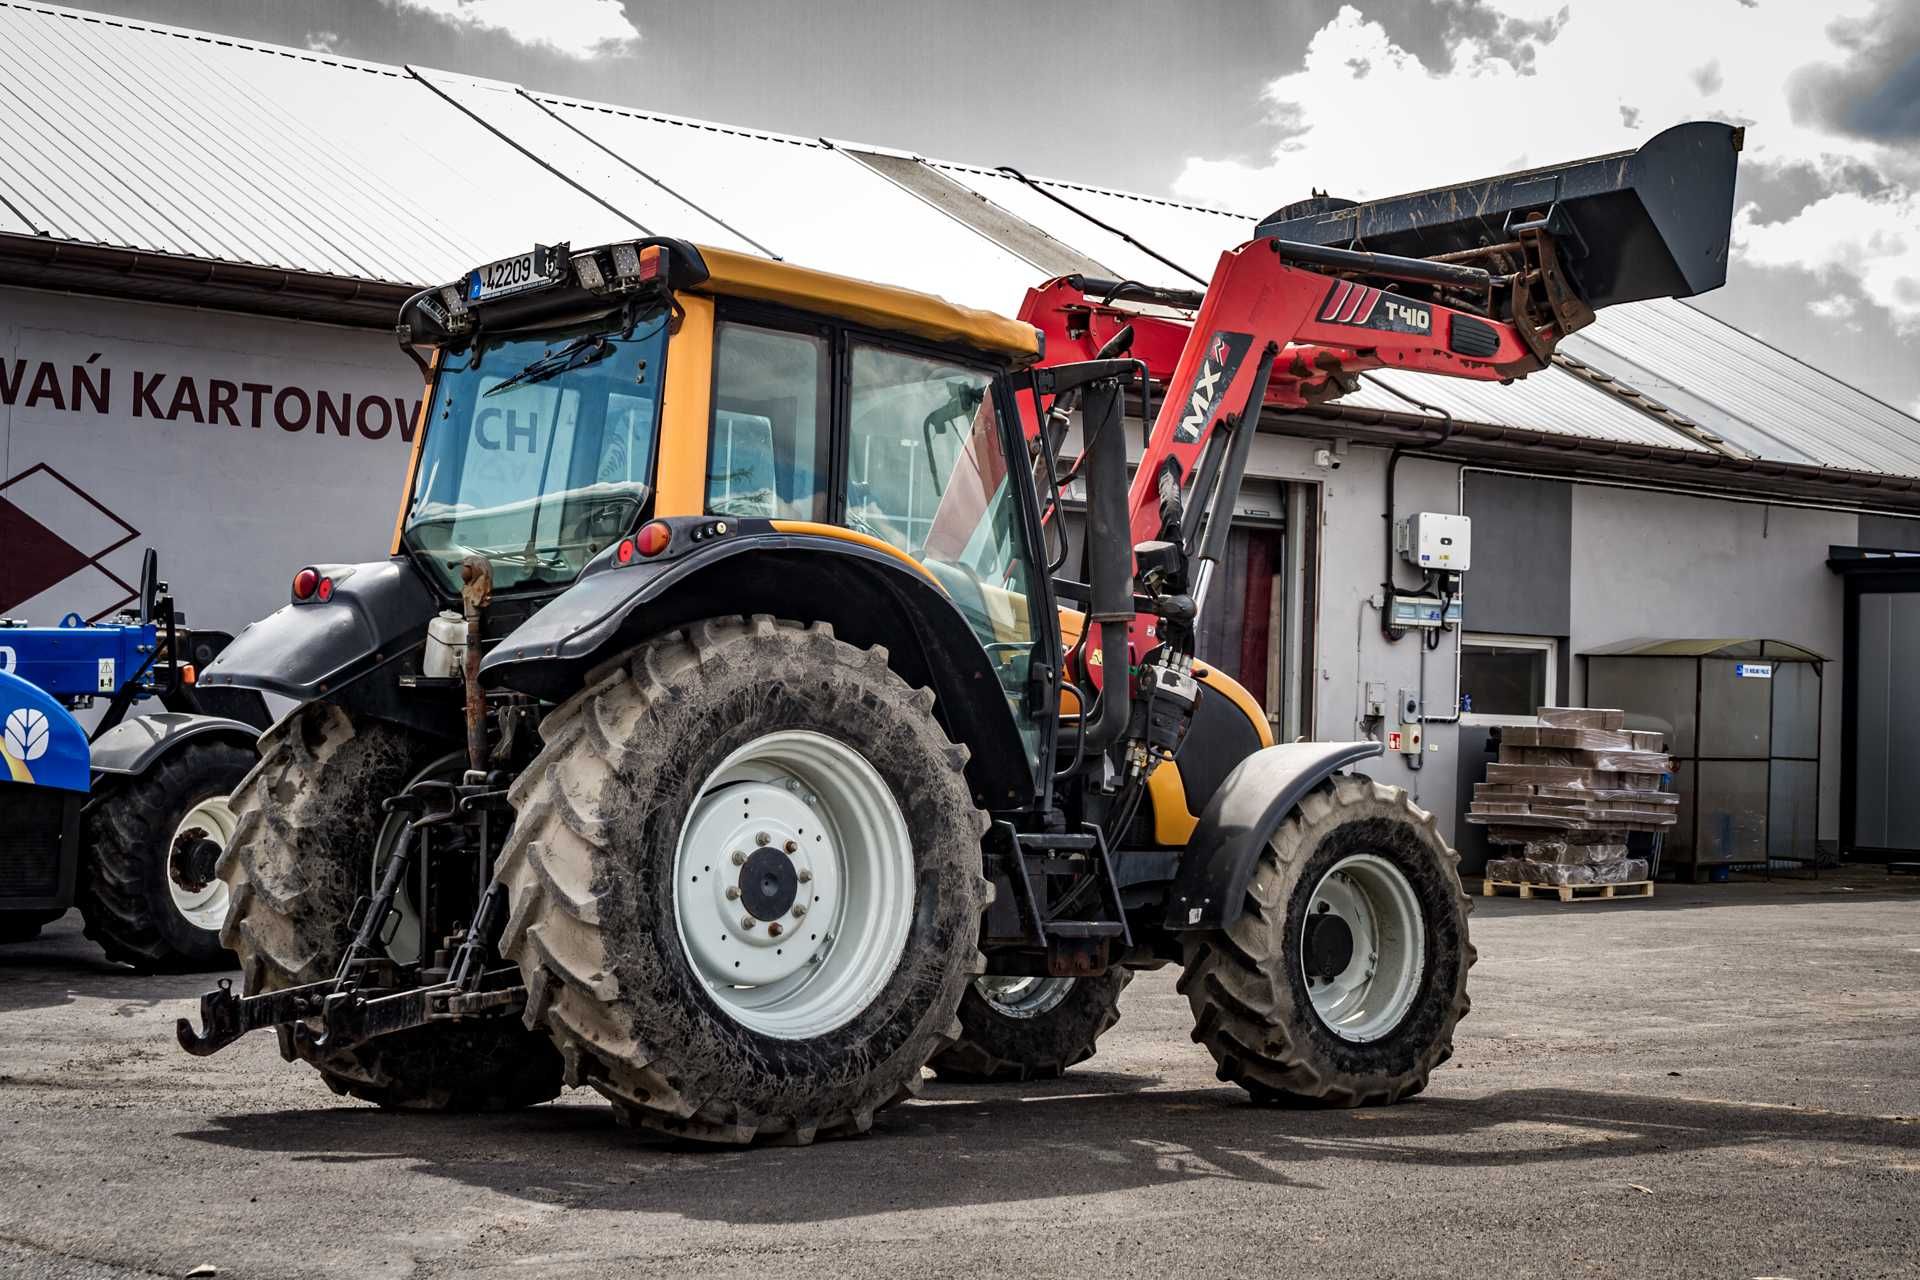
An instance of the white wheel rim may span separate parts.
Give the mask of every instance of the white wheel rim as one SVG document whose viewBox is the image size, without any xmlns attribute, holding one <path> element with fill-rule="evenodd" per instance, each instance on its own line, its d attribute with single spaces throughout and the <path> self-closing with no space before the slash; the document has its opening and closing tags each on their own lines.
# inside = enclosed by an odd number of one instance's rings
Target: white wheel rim
<svg viewBox="0 0 1920 1280">
<path fill-rule="evenodd" d="M 975 980 L 976 989 L 983 999 L 999 1013 L 1013 1018 L 1031 1018 L 1040 1016 L 1056 1008 L 1072 990 L 1076 979 L 1069 977 L 1052 977 L 985 975 Z"/>
<path fill-rule="evenodd" d="M 229 903 L 229 887 L 216 875 L 202 882 L 195 878 L 189 858 L 190 850 L 202 840 L 211 840 L 224 852 L 233 835 L 236 819 L 225 795 L 202 800 L 191 808 L 176 827 L 169 845 L 167 866 L 169 895 L 176 912 L 194 928 L 217 933 L 225 921 Z"/>
<path fill-rule="evenodd" d="M 688 960 L 713 999 L 730 1018 L 755 1032 L 782 1039 L 810 1039 L 843 1026 L 868 1007 L 890 979 L 905 949 L 914 906 L 914 860 L 905 818 L 884 779 L 861 754 L 837 740 L 811 730 L 784 730 L 762 736 L 731 753 L 703 784 L 681 833 L 674 864 L 674 919 Z"/>
<path fill-rule="evenodd" d="M 1342 859 L 1324 875 L 1313 891 L 1300 945 L 1301 967 L 1316 1015 L 1327 1028 L 1345 1040 L 1362 1043 L 1380 1039 L 1398 1027 L 1419 994 L 1425 961 L 1425 926 L 1418 898 L 1404 873 L 1390 861 L 1373 854 L 1357 854 Z M 1320 915 L 1330 916 L 1345 926 L 1351 937 L 1350 960 L 1335 974 L 1316 973 L 1307 933 L 1317 927 L 1308 922 Z"/>
</svg>

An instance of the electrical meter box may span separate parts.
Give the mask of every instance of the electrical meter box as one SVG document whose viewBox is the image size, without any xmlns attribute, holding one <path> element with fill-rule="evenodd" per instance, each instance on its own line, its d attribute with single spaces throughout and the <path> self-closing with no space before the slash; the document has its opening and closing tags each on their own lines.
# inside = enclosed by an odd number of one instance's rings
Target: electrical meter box
<svg viewBox="0 0 1920 1280">
<path fill-rule="evenodd" d="M 1419 512 L 1411 515 L 1398 525 L 1399 552 L 1404 559 L 1424 570 L 1460 573 L 1470 568 L 1471 520 L 1465 515 L 1437 512 Z"/>
</svg>

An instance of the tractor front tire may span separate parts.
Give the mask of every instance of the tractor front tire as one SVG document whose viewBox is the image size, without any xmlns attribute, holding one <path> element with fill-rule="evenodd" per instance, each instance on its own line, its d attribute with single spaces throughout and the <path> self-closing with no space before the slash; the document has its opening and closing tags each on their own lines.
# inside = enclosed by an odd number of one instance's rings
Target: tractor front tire
<svg viewBox="0 0 1920 1280">
<path fill-rule="evenodd" d="M 180 744 L 140 775 L 128 779 L 89 808 L 77 899 L 87 935 L 111 958 L 148 973 L 203 971 L 230 968 L 234 959 L 219 937 L 227 900 L 215 882 L 188 868 L 192 846 L 202 839 L 222 840 L 230 818 L 225 801 L 256 761 L 253 752 L 235 741 L 205 737 Z"/>
<path fill-rule="evenodd" d="M 1404 790 L 1341 774 L 1310 793 L 1271 837 L 1248 888 L 1244 912 L 1224 929 L 1190 936 L 1179 988 L 1188 998 L 1196 1022 L 1193 1037 L 1215 1057 L 1218 1077 L 1246 1088 L 1256 1101 L 1305 1106 L 1352 1107 L 1396 1102 L 1424 1090 L 1432 1070 L 1451 1056 L 1454 1027 L 1468 1011 L 1467 974 L 1476 956 L 1466 930 L 1471 901 L 1460 888 L 1456 855 L 1439 835 L 1432 816 L 1412 804 Z"/>
<path fill-rule="evenodd" d="M 960 1031 L 954 1016 L 964 990 L 982 968 L 976 940 L 990 887 L 981 873 L 985 815 L 975 807 L 963 772 L 968 756 L 935 721 L 931 692 L 913 689 L 888 667 L 886 651 L 843 644 L 830 629 L 762 617 L 713 619 L 646 643 L 600 673 L 542 723 L 546 748 L 512 792 L 518 818 L 500 869 L 512 903 L 501 951 L 518 962 L 530 993 L 527 1020 L 550 1030 L 567 1063 L 568 1082 L 597 1088 L 630 1124 L 695 1142 L 737 1144 L 766 1140 L 798 1144 L 868 1130 L 878 1109 L 918 1092 L 924 1064 Z"/>
<path fill-rule="evenodd" d="M 941 1080 L 957 1083 L 1012 1083 L 1055 1078 L 1094 1055 L 1097 1040 L 1117 1023 L 1119 996 L 1134 976 L 1130 970 L 1116 967 L 1095 978 L 1005 978 L 989 975 L 976 980 L 968 989 L 958 1012 L 962 1031 L 956 1042 L 934 1058 L 930 1065 Z"/>
<path fill-rule="evenodd" d="M 380 802 L 398 793 L 442 748 L 379 721 L 356 722 L 332 704 L 312 703 L 262 736 L 260 761 L 232 797 L 237 826 L 218 868 L 232 895 L 222 939 L 239 957 L 246 995 L 331 979 L 350 940 L 349 917 L 357 897 L 370 891 L 375 844 L 384 819 Z M 546 1037 L 504 1017 L 484 1022 L 422 1026 L 376 1039 L 355 1049 L 314 1052 L 284 1027 L 279 1034 L 282 1057 L 309 1061 L 332 1090 L 389 1108 L 428 1111 L 504 1111 L 548 1101 L 562 1090 L 560 1060 Z"/>
</svg>

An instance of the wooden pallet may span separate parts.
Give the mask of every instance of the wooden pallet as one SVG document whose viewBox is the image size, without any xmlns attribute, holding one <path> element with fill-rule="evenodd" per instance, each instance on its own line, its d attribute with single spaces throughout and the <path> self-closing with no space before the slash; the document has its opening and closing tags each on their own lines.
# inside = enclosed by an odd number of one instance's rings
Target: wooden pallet
<svg viewBox="0 0 1920 1280">
<path fill-rule="evenodd" d="M 1483 896 L 1492 897 L 1505 892 L 1517 892 L 1517 896 L 1524 900 L 1547 895 L 1556 895 L 1561 902 L 1596 900 L 1651 898 L 1654 894 L 1654 882 L 1648 881 L 1596 884 L 1556 885 L 1483 879 Z"/>
</svg>

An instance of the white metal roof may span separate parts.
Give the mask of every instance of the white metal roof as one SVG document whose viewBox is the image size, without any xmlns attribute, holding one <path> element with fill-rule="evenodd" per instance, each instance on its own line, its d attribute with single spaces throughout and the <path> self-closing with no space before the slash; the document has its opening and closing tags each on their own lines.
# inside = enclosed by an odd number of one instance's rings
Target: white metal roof
<svg viewBox="0 0 1920 1280">
<path fill-rule="evenodd" d="M 635 233 L 667 234 L 914 288 L 1011 314 L 1028 288 L 1070 261 L 1151 284 L 1190 285 L 1254 230 L 1253 217 L 997 169 L 733 127 L 528 91 L 515 85 L 430 69 L 382 65 L 16 0 L 0 1 L 0 231 L 395 283 L 441 282 L 536 241 L 590 243 Z M 1508 387 L 1396 373 L 1380 381 L 1463 419 L 1575 437 L 1754 455 L 1799 463 L 1920 475 L 1920 423 L 1690 307 L 1669 301 L 1614 308 L 1561 348 L 1598 374 L 1549 369 Z M 1412 407 L 1371 383 L 1342 403 L 1404 411 Z"/>
</svg>

